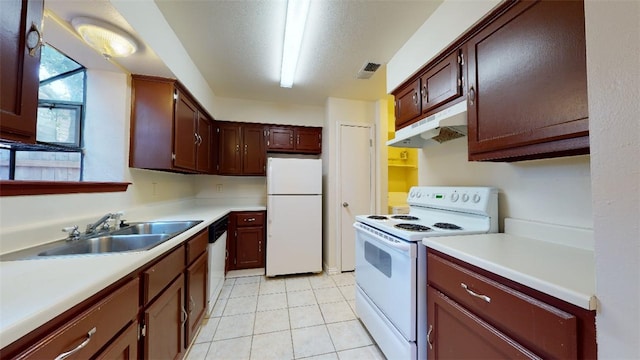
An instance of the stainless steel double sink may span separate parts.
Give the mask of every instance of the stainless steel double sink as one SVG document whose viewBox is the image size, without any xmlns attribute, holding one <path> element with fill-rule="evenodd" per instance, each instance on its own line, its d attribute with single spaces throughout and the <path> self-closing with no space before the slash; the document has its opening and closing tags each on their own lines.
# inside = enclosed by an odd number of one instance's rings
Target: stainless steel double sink
<svg viewBox="0 0 640 360">
<path fill-rule="evenodd" d="M 62 240 L 2 255 L 0 261 L 30 259 L 34 259 L 52 256 L 59 256 L 89 254 L 98 254 L 148 250 L 176 236 L 202 222 L 202 220 L 192 220 L 190 221 L 163 221 L 130 223 L 124 227 L 114 230 L 93 235 L 83 235 L 77 240 Z"/>
</svg>

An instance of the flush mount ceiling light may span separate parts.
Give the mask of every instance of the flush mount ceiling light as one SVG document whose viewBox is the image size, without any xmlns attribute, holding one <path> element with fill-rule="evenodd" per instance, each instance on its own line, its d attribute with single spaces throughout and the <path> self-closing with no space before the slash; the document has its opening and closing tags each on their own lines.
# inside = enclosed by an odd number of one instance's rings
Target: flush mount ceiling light
<svg viewBox="0 0 640 360">
<path fill-rule="evenodd" d="M 294 76 L 296 71 L 300 50 L 310 4 L 310 0 L 288 0 L 287 5 L 287 9 L 284 40 L 281 73 L 280 87 L 291 88 L 293 84 Z"/>
<path fill-rule="evenodd" d="M 135 40 L 125 31 L 109 23 L 96 19 L 84 17 L 78 17 L 71 20 L 71 24 L 86 43 L 99 52 L 107 58 L 116 57 L 125 57 L 131 55 L 137 50 L 137 46 Z"/>
</svg>

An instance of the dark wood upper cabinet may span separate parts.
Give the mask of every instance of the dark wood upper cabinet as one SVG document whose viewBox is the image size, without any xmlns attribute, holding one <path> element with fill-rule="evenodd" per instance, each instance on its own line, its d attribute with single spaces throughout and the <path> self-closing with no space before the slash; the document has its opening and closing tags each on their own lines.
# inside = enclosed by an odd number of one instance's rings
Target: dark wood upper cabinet
<svg viewBox="0 0 640 360">
<path fill-rule="evenodd" d="M 421 106 L 422 114 L 426 114 L 437 107 L 462 96 L 462 63 L 463 55 L 461 49 L 452 53 L 446 58 L 425 73 L 420 79 L 421 86 L 420 90 Z"/>
<path fill-rule="evenodd" d="M 132 107 L 129 167 L 187 173 L 211 173 L 213 152 L 215 148 L 211 134 L 211 117 L 200 108 L 198 104 L 182 85 L 175 80 L 137 75 L 132 75 Z"/>
<path fill-rule="evenodd" d="M 522 1 L 517 3 L 473 36 L 466 44 L 468 52 L 468 135 L 470 160 L 512 161 L 589 153 L 584 6 L 583 1 Z"/>
<path fill-rule="evenodd" d="M 407 126 L 435 112 L 453 104 L 453 100 L 460 98 L 463 94 L 462 77 L 463 50 L 457 49 L 434 65 L 430 65 L 418 74 L 416 78 L 393 92 L 396 99 L 395 105 L 396 129 Z"/>
<path fill-rule="evenodd" d="M 395 122 L 396 130 L 410 124 L 412 120 L 417 119 L 422 112 L 421 111 L 420 95 L 421 83 L 419 78 L 411 83 L 394 93 L 396 99 L 395 102 Z"/>
<path fill-rule="evenodd" d="M 253 124 L 234 122 L 226 122 L 218 121 L 216 124 L 216 131 L 219 145 L 217 173 L 221 175 L 253 175 L 260 176 L 266 174 L 266 163 L 265 134 L 262 124 Z"/>
<path fill-rule="evenodd" d="M 195 170 L 197 162 L 197 149 L 198 139 L 197 135 L 198 111 L 194 103 L 180 91 L 176 90 L 177 98 L 175 102 L 174 137 L 174 167 L 181 168 L 188 170 Z"/>
<path fill-rule="evenodd" d="M 295 127 L 295 136 L 296 140 L 295 147 L 296 151 L 303 153 L 310 153 L 319 154 L 321 151 L 321 144 L 322 140 L 321 136 L 322 132 L 321 128 Z"/>
<path fill-rule="evenodd" d="M 268 152 L 288 153 L 311 154 L 321 154 L 322 142 L 322 127 L 316 127 L 290 126 L 284 125 L 272 125 L 267 127 L 267 140 L 266 147 Z"/>
<path fill-rule="evenodd" d="M 285 126 L 272 126 L 268 128 L 267 150 L 281 150 L 294 151 L 294 131 L 293 127 Z"/>
<path fill-rule="evenodd" d="M 214 138 L 212 135 L 213 124 L 210 118 L 203 112 L 198 111 L 197 133 L 200 137 L 197 146 L 197 154 L 196 169 L 200 172 L 209 174 L 213 172 L 214 142 Z"/>
<path fill-rule="evenodd" d="M 242 129 L 242 164 L 242 175 L 266 175 L 266 154 L 264 129 L 261 124 L 245 124 Z"/>
<path fill-rule="evenodd" d="M 40 0 L 19 1 L 15 0 L 0 1 L 0 22 L 2 26 L 0 33 L 0 55 L 1 59 L 0 76 L 1 89 L 0 104 L 0 138 L 29 143 L 36 143 L 36 128 L 39 80 L 39 70 L 41 51 L 42 37 L 41 37 L 44 1 Z"/>
<path fill-rule="evenodd" d="M 231 175 L 240 174 L 242 170 L 242 154 L 240 149 L 241 143 L 241 127 L 239 123 L 224 122 L 216 121 L 216 129 L 218 148 L 218 156 L 217 173 L 221 175 Z"/>
</svg>

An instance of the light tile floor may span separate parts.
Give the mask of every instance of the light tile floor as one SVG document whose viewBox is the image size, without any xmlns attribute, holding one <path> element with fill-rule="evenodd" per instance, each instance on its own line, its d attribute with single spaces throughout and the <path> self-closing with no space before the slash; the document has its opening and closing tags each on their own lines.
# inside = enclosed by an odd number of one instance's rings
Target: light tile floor
<svg viewBox="0 0 640 360">
<path fill-rule="evenodd" d="M 223 288 L 215 305 L 211 318 L 206 319 L 186 358 L 190 360 L 207 359 L 279 360 L 294 359 L 382 359 L 386 359 L 355 315 L 354 275 L 350 272 L 331 276 L 323 274 L 269 278 L 262 276 L 245 276 L 226 279 Z"/>
</svg>

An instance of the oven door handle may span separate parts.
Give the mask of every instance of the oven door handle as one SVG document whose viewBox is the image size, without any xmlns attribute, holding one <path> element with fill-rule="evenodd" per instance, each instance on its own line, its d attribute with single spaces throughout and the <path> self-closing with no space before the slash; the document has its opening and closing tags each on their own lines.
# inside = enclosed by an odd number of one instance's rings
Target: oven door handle
<svg viewBox="0 0 640 360">
<path fill-rule="evenodd" d="M 374 243 L 378 243 L 384 246 L 391 247 L 405 253 L 410 253 L 412 249 L 410 243 L 403 241 L 393 239 L 391 236 L 370 228 L 365 225 L 358 223 L 354 223 L 354 227 L 358 230 L 370 236 L 365 240 Z"/>
</svg>

